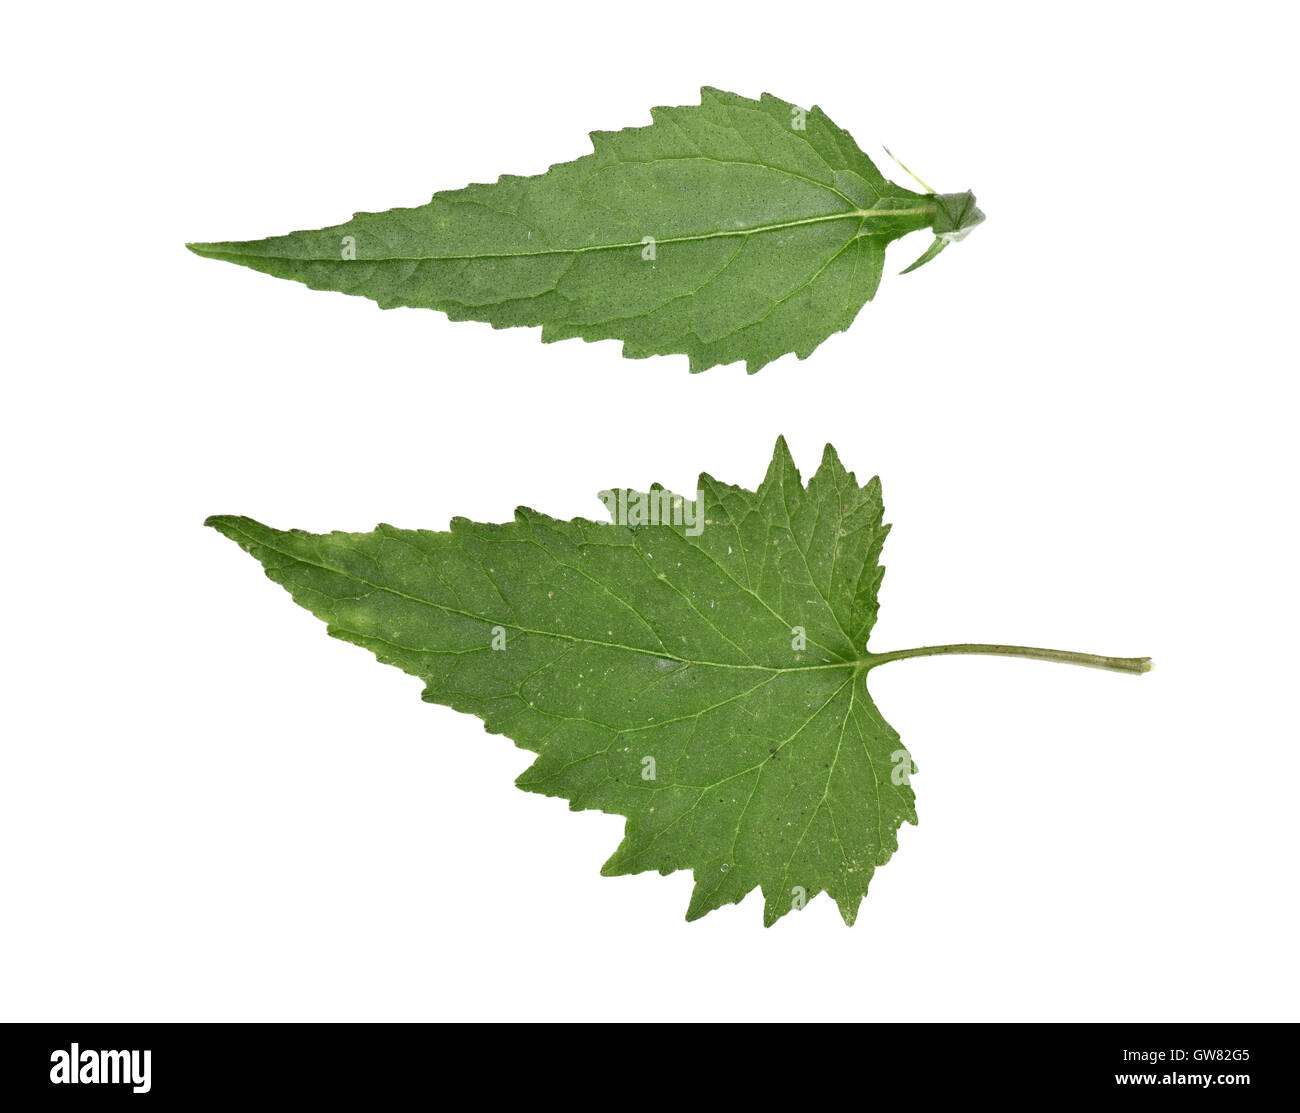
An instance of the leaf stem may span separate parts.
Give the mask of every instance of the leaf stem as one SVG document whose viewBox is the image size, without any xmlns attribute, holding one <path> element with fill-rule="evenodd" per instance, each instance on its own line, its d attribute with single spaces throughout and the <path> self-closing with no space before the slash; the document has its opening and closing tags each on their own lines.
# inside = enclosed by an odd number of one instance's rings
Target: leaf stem
<svg viewBox="0 0 1300 1113">
<path fill-rule="evenodd" d="M 886 146 L 882 145 L 883 148 L 890 157 L 910 176 L 919 184 L 923 187 L 927 194 L 934 194 L 936 191 L 923 180 L 905 164 Z"/>
<path fill-rule="evenodd" d="M 915 657 L 958 654 L 975 654 L 1005 656 L 1061 662 L 1095 668 L 1139 674 L 1150 671 L 1152 667 L 1151 657 L 1125 658 L 1030 647 L 972 643 L 920 647 L 867 655 L 862 659 L 867 668 L 892 661 Z"/>
</svg>

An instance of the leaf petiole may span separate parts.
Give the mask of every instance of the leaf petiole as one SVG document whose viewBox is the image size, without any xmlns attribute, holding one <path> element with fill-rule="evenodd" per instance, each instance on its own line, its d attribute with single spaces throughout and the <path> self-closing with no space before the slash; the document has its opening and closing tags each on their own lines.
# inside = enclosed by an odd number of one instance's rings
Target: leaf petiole
<svg viewBox="0 0 1300 1113">
<path fill-rule="evenodd" d="M 901 168 L 919 184 L 921 185 L 927 194 L 934 194 L 936 191 L 923 180 L 896 156 L 889 147 L 882 144 L 884 150 Z"/>
<path fill-rule="evenodd" d="M 995 655 L 1060 662 L 1107 670 L 1140 674 L 1151 670 L 1152 662 L 1150 657 L 1126 658 L 1031 647 L 973 643 L 929 646 L 866 655 L 861 661 L 867 669 L 892 661 L 925 656 L 967 654 Z"/>
</svg>

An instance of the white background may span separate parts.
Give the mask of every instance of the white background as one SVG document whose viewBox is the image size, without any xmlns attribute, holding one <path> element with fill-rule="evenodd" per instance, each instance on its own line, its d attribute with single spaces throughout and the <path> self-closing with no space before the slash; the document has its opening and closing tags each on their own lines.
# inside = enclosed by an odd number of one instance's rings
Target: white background
<svg viewBox="0 0 1300 1113">
<path fill-rule="evenodd" d="M 627 5 L 24 5 L 5 14 L 3 538 L 4 688 L 0 802 L 0 1018 L 17 1019 L 848 1018 L 875 1019 L 1296 1019 L 1297 1003 L 1296 463 L 1294 30 L 1285 4 L 701 4 Z M 523 503 L 560 517 L 600 515 L 597 489 L 654 482 L 691 490 L 699 470 L 752 488 L 782 432 L 807 475 L 829 440 L 860 478 L 881 474 L 892 532 L 874 650 L 979 639 L 1156 658 L 1144 678 L 1039 663 L 968 657 L 909 661 L 873 673 L 874 697 L 918 760 L 919 827 L 906 827 L 850 930 L 825 895 L 765 931 L 759 894 L 687 925 L 688 874 L 600 878 L 623 821 L 512 787 L 530 756 L 450 710 L 421 703 L 419 682 L 336 640 L 203 519 L 219 511 L 312 530 L 445 526 L 453 515 L 498 522 Z M 750 378 L 739 364 L 689 376 L 684 356 L 624 362 L 617 343 L 540 345 L 536 330 L 503 331 L 325 293 L 189 255 L 184 241 L 249 238 L 324 225 L 585 154 L 588 130 L 647 124 L 651 105 L 697 103 L 699 84 L 822 106 L 888 171 L 882 141 L 942 192 L 974 188 L 989 220 L 930 267 L 899 278 L 927 236 L 894 245 L 878 299 L 804 363 L 788 356 Z"/>
</svg>

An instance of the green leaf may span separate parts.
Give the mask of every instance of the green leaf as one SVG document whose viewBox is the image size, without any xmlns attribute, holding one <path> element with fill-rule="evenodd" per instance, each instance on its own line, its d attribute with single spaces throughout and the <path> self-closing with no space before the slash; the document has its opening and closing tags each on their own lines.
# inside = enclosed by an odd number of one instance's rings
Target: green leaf
<svg viewBox="0 0 1300 1113">
<path fill-rule="evenodd" d="M 910 757 L 873 702 L 865 680 L 870 669 L 888 661 L 937 653 L 981 652 L 1062 660 L 1132 672 L 1146 671 L 1149 661 L 990 645 L 941 646 L 873 654 L 865 646 L 876 617 L 885 526 L 878 479 L 860 487 L 828 445 L 820 467 L 805 488 L 782 439 L 758 491 L 743 490 L 701 474 L 696 499 L 682 499 L 659 488 L 601 492 L 616 522 L 560 521 L 521 507 L 512 522 L 496 525 L 454 519 L 447 533 L 379 527 L 369 533 L 281 532 L 244 517 L 213 517 L 208 523 L 256 557 L 297 602 L 327 622 L 330 635 L 361 646 L 424 681 L 423 699 L 474 714 L 538 758 L 516 781 L 526 791 L 567 798 L 572 810 L 595 809 L 627 817 L 625 838 L 601 871 L 607 875 L 692 869 L 696 882 L 686 918 L 693 919 L 762 887 L 766 925 L 825 890 L 851 924 L 874 871 L 894 854 L 900 824 L 916 821 Z"/>
<path fill-rule="evenodd" d="M 192 251 L 321 288 L 369 297 L 383 307 L 435 308 L 455 320 L 489 321 L 494 327 L 542 326 L 542 341 L 620 339 L 629 358 L 676 353 L 688 354 L 692 372 L 743 359 L 751 373 L 787 352 L 805 358 L 832 333 L 846 329 L 880 284 L 887 243 L 911 231 L 932 226 L 939 235 L 957 211 L 968 228 L 983 220 L 971 194 L 921 195 L 886 180 L 849 136 L 816 107 L 807 112 L 767 94 L 759 101 L 705 87 L 698 106 L 653 109 L 651 126 L 591 134 L 594 153 L 528 178 L 512 176 L 437 194 L 423 207 L 357 214 L 347 224 L 255 241 L 189 244 Z"/>
</svg>

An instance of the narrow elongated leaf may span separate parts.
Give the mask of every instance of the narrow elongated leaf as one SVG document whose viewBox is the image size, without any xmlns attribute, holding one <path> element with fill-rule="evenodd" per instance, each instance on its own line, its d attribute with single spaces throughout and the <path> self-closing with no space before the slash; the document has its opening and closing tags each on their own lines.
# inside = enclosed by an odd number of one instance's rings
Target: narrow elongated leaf
<svg viewBox="0 0 1300 1113">
<path fill-rule="evenodd" d="M 510 523 L 491 525 L 455 519 L 446 533 L 378 526 L 373 532 L 316 534 L 277 530 L 243 517 L 213 517 L 208 523 L 256 557 L 297 602 L 327 622 L 332 636 L 357 644 L 424 681 L 424 699 L 480 716 L 489 732 L 504 734 L 538 757 L 516 782 L 527 791 L 566 798 L 574 810 L 595 809 L 628 817 L 624 840 L 602 869 L 607 875 L 691 869 L 696 880 L 687 915 L 691 920 L 761 887 L 767 925 L 825 890 L 852 924 L 874 871 L 896 851 L 899 826 L 916 821 L 910 757 L 873 702 L 866 683 L 869 670 L 887 661 L 936 653 L 982 652 L 1062 660 L 1132 672 L 1146 671 L 1148 661 L 969 643 L 875 654 L 867 651 L 883 571 L 878 560 L 886 534 L 879 481 L 859 486 L 828 445 L 820 467 L 805 488 L 781 440 L 758 491 L 729 486 L 702 474 L 694 500 L 662 490 L 601 492 L 614 522 L 560 521 L 522 507 Z"/>
<path fill-rule="evenodd" d="M 971 194 L 922 195 L 887 181 L 849 135 L 816 108 L 807 112 L 767 94 L 759 101 L 705 87 L 699 106 L 653 109 L 651 126 L 592 133 L 593 153 L 533 177 L 502 176 L 497 182 L 437 193 L 426 206 L 356 215 L 346 224 L 254 241 L 189 244 L 192 251 L 321 288 L 369 297 L 385 308 L 402 306 L 438 309 L 454 320 L 486 321 L 496 327 L 541 326 L 543 341 L 620 339 L 625 357 L 684 353 L 693 371 L 742 360 L 752 372 L 788 352 L 804 358 L 832 333 L 846 329 L 880 284 L 887 243 L 911 231 L 931 227 L 942 243 L 983 220 Z"/>
</svg>

